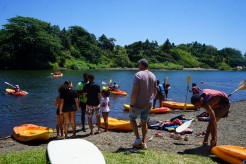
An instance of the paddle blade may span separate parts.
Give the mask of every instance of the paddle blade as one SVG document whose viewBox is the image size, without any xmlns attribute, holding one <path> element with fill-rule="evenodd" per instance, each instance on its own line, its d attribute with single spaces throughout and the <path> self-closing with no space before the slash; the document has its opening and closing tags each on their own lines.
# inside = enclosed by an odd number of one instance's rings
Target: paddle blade
<svg viewBox="0 0 246 164">
<path fill-rule="evenodd" d="M 15 88 L 15 86 L 7 82 L 4 83 L 8 85 L 9 85 L 14 88 Z"/>
<path fill-rule="evenodd" d="M 191 81 L 191 76 L 187 76 L 187 85 L 189 85 Z"/>
<path fill-rule="evenodd" d="M 246 90 L 246 80 L 243 80 L 242 83 L 241 81 L 238 87 L 238 88 L 228 95 L 228 97 L 229 97 L 239 90 Z"/>
<path fill-rule="evenodd" d="M 239 90 L 246 90 L 246 80 L 243 80 L 239 85 L 238 89 L 239 87 Z"/>
<path fill-rule="evenodd" d="M 165 81 L 166 85 L 168 82 L 168 76 L 166 76 Z"/>
<path fill-rule="evenodd" d="M 176 128 L 176 132 L 179 133 L 183 131 L 189 127 L 194 119 L 190 120 L 184 123 L 178 127 Z"/>
</svg>

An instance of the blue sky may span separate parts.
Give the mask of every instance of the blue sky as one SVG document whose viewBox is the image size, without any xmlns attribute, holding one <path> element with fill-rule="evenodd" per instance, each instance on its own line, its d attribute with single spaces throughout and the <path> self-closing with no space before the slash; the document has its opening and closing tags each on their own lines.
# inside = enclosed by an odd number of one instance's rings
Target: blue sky
<svg viewBox="0 0 246 164">
<path fill-rule="evenodd" d="M 50 22 L 53 25 L 57 25 L 61 28 L 77 25 L 83 27 L 89 32 L 95 34 L 97 38 L 104 34 L 109 38 L 116 38 L 116 44 L 123 46 L 138 41 L 144 41 L 147 39 L 157 41 L 159 45 L 164 43 L 167 38 L 177 45 L 183 43 L 190 43 L 196 41 L 214 46 L 219 49 L 230 47 L 239 50 L 244 54 L 246 51 L 246 0 L 1 0 L 0 7 L 0 24 L 1 26 L 7 23 L 7 19 L 17 16 L 23 16 L 36 18 L 46 22 Z"/>
</svg>

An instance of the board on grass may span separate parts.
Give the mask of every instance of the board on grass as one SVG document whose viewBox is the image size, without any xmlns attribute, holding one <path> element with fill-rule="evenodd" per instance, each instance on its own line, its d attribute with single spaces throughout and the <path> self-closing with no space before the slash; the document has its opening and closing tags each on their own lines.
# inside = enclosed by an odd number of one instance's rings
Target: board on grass
<svg viewBox="0 0 246 164">
<path fill-rule="evenodd" d="M 81 139 L 67 139 L 63 140 L 58 140 L 49 142 L 48 147 L 47 147 L 49 159 L 51 163 L 52 164 L 79 164 L 83 163 L 88 164 L 104 164 L 106 163 L 104 157 L 99 149 L 92 143 L 88 141 Z"/>
</svg>

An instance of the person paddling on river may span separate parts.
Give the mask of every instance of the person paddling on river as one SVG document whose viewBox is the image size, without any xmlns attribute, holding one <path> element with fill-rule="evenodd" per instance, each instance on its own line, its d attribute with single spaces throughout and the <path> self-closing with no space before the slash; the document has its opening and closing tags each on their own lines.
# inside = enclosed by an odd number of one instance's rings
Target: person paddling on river
<svg viewBox="0 0 246 164">
<path fill-rule="evenodd" d="M 15 85 L 15 89 L 14 87 L 15 92 L 20 92 L 21 91 L 19 85 Z"/>
<path fill-rule="evenodd" d="M 204 145 L 208 144 L 208 140 L 210 133 L 212 137 L 211 139 L 210 146 L 212 149 L 215 145 L 216 147 L 217 137 L 217 123 L 220 119 L 228 116 L 229 108 L 230 108 L 230 104 L 228 96 L 226 93 L 220 91 L 209 89 L 203 89 L 203 90 L 200 94 L 196 94 L 191 97 L 191 103 L 197 107 L 199 108 L 201 107 L 205 108 L 208 113 L 209 113 L 210 119 L 203 142 Z"/>
<path fill-rule="evenodd" d="M 109 90 L 112 91 L 117 91 L 119 87 L 120 89 L 120 86 L 115 82 L 114 82 L 113 86 L 112 83 L 108 85 Z"/>
<path fill-rule="evenodd" d="M 113 90 L 116 91 L 119 89 L 117 88 L 121 88 L 120 87 L 115 81 L 114 84 L 112 87 Z"/>
</svg>

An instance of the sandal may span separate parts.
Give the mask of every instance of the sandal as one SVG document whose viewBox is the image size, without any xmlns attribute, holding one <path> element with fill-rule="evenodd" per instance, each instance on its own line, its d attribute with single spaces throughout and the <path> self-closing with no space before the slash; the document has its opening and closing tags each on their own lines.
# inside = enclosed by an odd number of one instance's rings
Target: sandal
<svg viewBox="0 0 246 164">
<path fill-rule="evenodd" d="M 94 133 L 94 134 L 98 134 L 102 132 L 103 131 L 99 130 Z"/>
<path fill-rule="evenodd" d="M 157 137 L 163 137 L 163 134 L 159 132 L 158 132 L 154 135 Z"/>
<path fill-rule="evenodd" d="M 174 138 L 176 134 L 174 133 L 169 133 L 170 138 Z"/>
<path fill-rule="evenodd" d="M 207 132 L 199 132 L 195 134 L 197 135 L 195 136 L 200 137 L 204 137 L 206 133 Z"/>
<path fill-rule="evenodd" d="M 189 136 L 187 135 L 185 135 L 184 140 L 184 141 L 188 141 L 189 140 Z"/>
<path fill-rule="evenodd" d="M 180 140 L 184 138 L 179 134 L 175 135 L 174 138 L 176 140 Z"/>
</svg>

